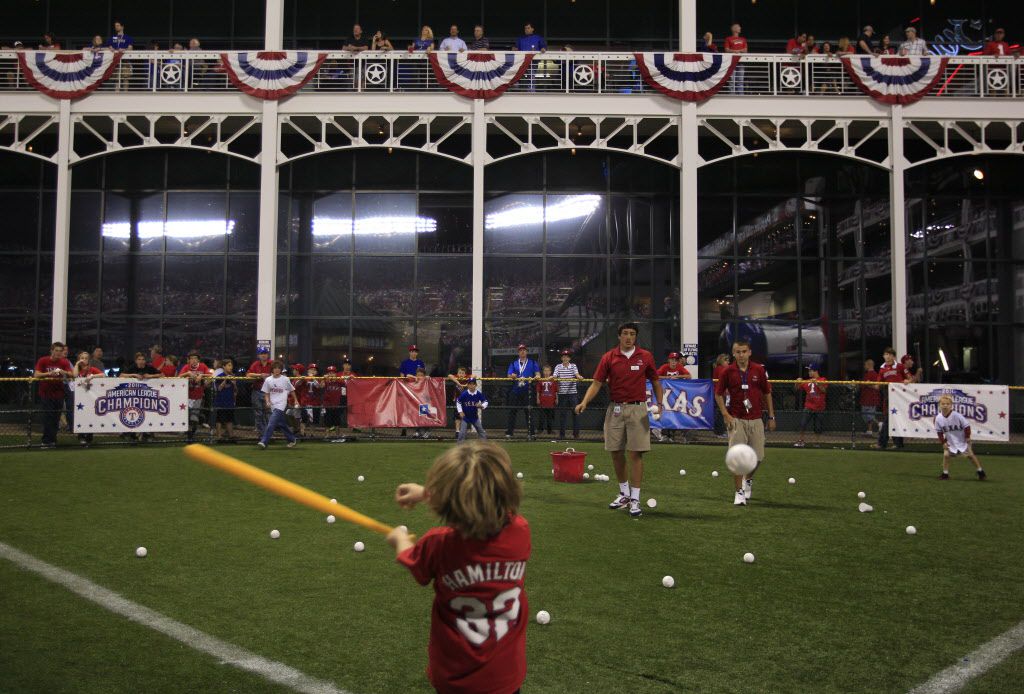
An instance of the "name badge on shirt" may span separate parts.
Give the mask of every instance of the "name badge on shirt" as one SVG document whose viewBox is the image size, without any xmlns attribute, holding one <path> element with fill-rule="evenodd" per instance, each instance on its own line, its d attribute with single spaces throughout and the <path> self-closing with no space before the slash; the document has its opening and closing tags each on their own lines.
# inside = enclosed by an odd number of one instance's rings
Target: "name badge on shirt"
<svg viewBox="0 0 1024 694">
<path fill-rule="evenodd" d="M 741 387 L 741 389 L 745 391 L 750 389 L 748 384 L 742 384 Z"/>
<path fill-rule="evenodd" d="M 638 371 L 640 370 L 640 366 L 638 365 L 631 365 L 630 367 L 631 371 Z"/>
</svg>

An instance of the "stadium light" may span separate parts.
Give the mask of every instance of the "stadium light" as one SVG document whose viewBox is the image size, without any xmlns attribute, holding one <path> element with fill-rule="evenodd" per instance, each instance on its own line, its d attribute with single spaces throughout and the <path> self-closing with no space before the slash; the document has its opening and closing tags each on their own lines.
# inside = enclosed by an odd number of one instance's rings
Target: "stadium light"
<svg viewBox="0 0 1024 694">
<path fill-rule="evenodd" d="M 601 203 L 601 196 L 593 194 L 569 196 L 563 201 L 550 205 L 521 205 L 486 215 L 485 224 L 485 229 L 501 229 L 540 223 L 545 222 L 554 222 L 587 217 L 597 210 Z"/>
<path fill-rule="evenodd" d="M 180 239 L 213 237 L 233 234 L 235 220 L 176 220 L 167 222 L 155 221 L 138 222 L 137 227 L 138 238 L 143 239 L 159 238 L 163 236 Z M 101 236 L 108 238 L 129 239 L 131 234 L 131 224 L 127 222 L 103 223 L 101 230 Z"/>
<path fill-rule="evenodd" d="M 938 351 L 939 357 L 944 371 L 947 372 L 950 370 L 949 367 L 948 362 L 943 350 L 940 348 Z"/>
<path fill-rule="evenodd" d="M 351 234 L 358 235 L 390 235 L 388 236 L 434 233 L 437 229 L 437 221 L 432 217 L 408 216 L 382 216 L 357 218 L 353 225 L 353 220 L 348 219 L 325 217 L 313 217 L 312 236 L 342 236 Z"/>
<path fill-rule="evenodd" d="M 985 174 L 981 169 L 974 169 L 973 174 L 974 178 L 980 181 L 984 180 Z"/>
</svg>

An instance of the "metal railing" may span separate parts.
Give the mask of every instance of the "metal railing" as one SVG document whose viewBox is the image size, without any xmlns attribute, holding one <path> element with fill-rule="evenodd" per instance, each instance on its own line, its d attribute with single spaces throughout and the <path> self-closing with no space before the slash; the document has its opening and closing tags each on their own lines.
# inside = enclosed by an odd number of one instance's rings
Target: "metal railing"
<svg viewBox="0 0 1024 694">
<path fill-rule="evenodd" d="M 879 383 L 829 382 L 826 408 L 816 423 L 805 422 L 803 398 L 794 381 L 772 381 L 777 430 L 767 435 L 770 446 L 790 446 L 801 441 L 812 447 L 863 449 L 877 446 L 883 415 L 883 398 L 873 405 L 861 397 Z M 601 441 L 609 391 L 604 388 L 582 415 L 574 418 L 570 409 L 577 400 L 562 399 L 554 409 L 538 408 L 535 396 L 516 401 L 511 395 L 512 378 L 480 378 L 490 404 L 481 417 L 489 438 L 504 440 L 514 411 L 513 441 Z M 235 384 L 234 407 L 218 408 L 215 403 L 215 386 L 226 379 L 220 378 L 207 384 L 199 419 L 192 435 L 183 432 L 149 435 L 95 434 L 86 443 L 73 433 L 73 396 L 67 396 L 59 414 L 58 447 L 178 444 L 190 439 L 205 443 L 234 443 L 254 445 L 263 432 L 256 427 L 257 415 L 253 407 L 253 381 L 242 377 L 229 379 Z M 44 418 L 53 415 L 37 397 L 38 384 L 33 378 L 0 379 L 0 450 L 41 447 Z M 352 429 L 347 422 L 348 402 L 343 399 L 337 405 L 308 405 L 289 411 L 292 428 L 305 442 L 399 441 L 414 440 L 417 429 Z M 1024 447 L 1024 387 L 1010 387 L 1010 444 L 979 442 L 985 452 L 1019 454 Z M 653 443 L 722 443 L 726 437 L 721 417 L 716 412 L 713 430 L 684 430 L 652 434 Z M 449 381 L 445 383 L 448 426 L 423 429 L 429 440 L 453 441 L 455 437 L 454 385 Z M 934 435 L 919 439 L 906 439 L 916 450 L 939 451 Z M 578 395 L 581 399 L 590 381 L 578 381 Z"/>
<path fill-rule="evenodd" d="M 533 64 L 509 92 L 524 94 L 574 93 L 620 95 L 658 93 L 643 82 L 633 53 L 598 53 L 550 52 L 534 55 Z M 426 54 L 401 51 L 351 53 L 330 51 L 319 72 L 301 91 L 323 93 L 412 93 L 448 91 L 435 78 Z M 864 96 L 846 74 L 838 58 L 821 54 L 797 58 L 782 54 L 743 55 L 729 84 L 719 93 L 726 96 Z M 131 51 L 124 54 L 118 68 L 97 91 L 173 93 L 191 92 L 214 93 L 234 90 L 221 64 L 220 51 Z M 1024 62 L 1016 57 L 952 56 L 931 97 L 956 98 L 1018 98 L 1024 95 Z M 30 91 L 34 88 L 22 77 L 14 51 L 0 52 L 0 91 Z"/>
</svg>

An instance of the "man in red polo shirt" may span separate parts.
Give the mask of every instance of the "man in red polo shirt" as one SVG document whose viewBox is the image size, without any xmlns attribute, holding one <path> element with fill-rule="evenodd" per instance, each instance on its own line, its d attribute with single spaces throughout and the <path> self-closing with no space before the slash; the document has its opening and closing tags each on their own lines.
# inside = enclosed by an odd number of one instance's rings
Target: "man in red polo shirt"
<svg viewBox="0 0 1024 694">
<path fill-rule="evenodd" d="M 201 418 L 204 393 L 212 375 L 212 373 L 205 363 L 200 360 L 200 354 L 197 350 L 193 350 L 188 353 L 188 361 L 181 369 L 178 377 L 184 377 L 188 379 L 188 402 L 189 424 L 187 442 L 192 443 Z"/>
<path fill-rule="evenodd" d="M 265 400 L 262 390 L 263 381 L 272 373 L 269 348 L 262 344 L 257 349 L 257 359 L 251 363 L 247 372 L 251 390 L 250 398 L 254 419 L 254 427 L 259 437 L 265 431 L 269 414 L 265 407 Z"/>
<path fill-rule="evenodd" d="M 879 381 L 887 384 L 900 383 L 905 383 L 906 377 L 904 366 L 896 361 L 896 353 L 894 348 L 888 346 L 883 353 L 884 362 L 878 369 Z M 888 426 L 889 418 L 889 407 L 888 386 L 881 388 L 881 405 L 882 413 L 878 441 L 871 447 L 883 449 L 888 448 L 889 436 Z M 902 437 L 893 437 L 894 447 L 902 449 L 904 444 Z"/>
<path fill-rule="evenodd" d="M 651 380 L 657 404 L 663 402 L 663 391 L 652 354 L 636 345 L 639 326 L 633 322 L 621 324 L 618 329 L 619 345 L 603 355 L 595 372 L 592 383 L 575 411 L 579 416 L 600 391 L 606 381 L 609 385 L 611 401 L 607 408 L 604 423 L 605 451 L 610 451 L 621 492 L 609 506 L 610 510 L 628 507 L 631 518 L 639 518 L 642 514 L 640 503 L 640 488 L 643 478 L 643 452 L 651 450 L 649 418 L 648 420 L 646 381 Z M 654 404 L 651 411 L 660 412 L 659 406 Z M 630 465 L 628 471 L 626 465 L 627 452 Z"/>
<path fill-rule="evenodd" d="M 42 357 L 36 363 L 33 377 L 39 380 L 38 393 L 43 413 L 43 427 L 42 446 L 47 449 L 56 447 L 61 411 L 65 403 L 64 378 L 74 378 L 73 368 L 70 362 L 64 355 L 65 345 L 60 342 L 53 342 L 50 355 Z"/>
<path fill-rule="evenodd" d="M 723 52 L 728 53 L 743 55 L 748 52 L 748 47 L 747 40 L 741 36 L 741 27 L 739 23 L 735 23 L 731 25 L 731 35 L 726 38 L 723 45 Z M 744 77 L 745 67 L 742 62 L 737 62 L 732 78 L 732 89 L 733 93 L 740 94 L 744 94 Z"/>
<path fill-rule="evenodd" d="M 762 416 L 763 402 L 767 404 L 769 430 L 774 431 L 776 427 L 774 408 L 768 376 L 763 366 L 751 360 L 751 348 L 748 340 L 736 339 L 733 344 L 732 353 L 735 361 L 725 369 L 716 385 L 715 398 L 729 433 L 729 445 L 746 444 L 753 448 L 757 455 L 758 464 L 749 476 L 734 475 L 735 496 L 734 505 L 745 506 L 752 495 L 752 479 L 764 458 L 765 428 Z M 725 404 L 725 394 L 729 394 L 729 406 Z"/>
<path fill-rule="evenodd" d="M 812 430 L 816 437 L 820 436 L 823 431 L 823 417 L 826 406 L 827 398 L 826 394 L 827 388 L 826 378 L 821 376 L 817 364 L 812 364 L 807 367 L 809 373 L 807 379 L 798 379 L 796 390 L 804 394 L 804 409 L 802 415 L 800 432 L 798 441 L 794 443 L 794 447 L 801 448 L 805 446 L 804 435 L 808 425 L 812 425 Z"/>
</svg>

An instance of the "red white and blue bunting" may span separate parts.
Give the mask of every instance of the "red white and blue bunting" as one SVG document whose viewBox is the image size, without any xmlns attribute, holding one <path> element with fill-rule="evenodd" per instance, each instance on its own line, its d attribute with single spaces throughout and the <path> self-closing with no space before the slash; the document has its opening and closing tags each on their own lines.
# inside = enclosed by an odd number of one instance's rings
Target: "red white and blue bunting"
<svg viewBox="0 0 1024 694">
<path fill-rule="evenodd" d="M 648 86 L 666 95 L 676 99 L 694 102 L 704 101 L 715 95 L 731 78 L 739 59 L 738 55 L 711 53 L 636 53 L 635 56 L 641 75 Z"/>
<path fill-rule="evenodd" d="M 277 100 L 295 93 L 314 77 L 326 58 L 326 53 L 314 53 L 303 51 L 268 51 L 258 52 L 221 53 L 221 61 L 229 80 L 240 90 L 249 95 L 266 100 Z"/>
<path fill-rule="evenodd" d="M 851 80 L 866 94 L 879 101 L 889 104 L 910 104 L 916 102 L 931 91 L 944 74 L 949 58 L 929 57 L 856 56 L 843 59 L 843 66 Z"/>
<path fill-rule="evenodd" d="M 110 76 L 121 60 L 121 52 L 104 51 L 71 53 L 48 51 L 32 51 L 18 52 L 17 56 L 22 74 L 27 82 L 38 91 L 58 99 L 74 99 L 84 96 L 97 88 Z"/>
<path fill-rule="evenodd" d="M 435 53 L 428 56 L 437 81 L 454 93 L 473 99 L 489 99 L 499 96 L 520 79 L 532 62 L 533 54 L 513 53 L 498 54 L 488 53 Z"/>
</svg>

